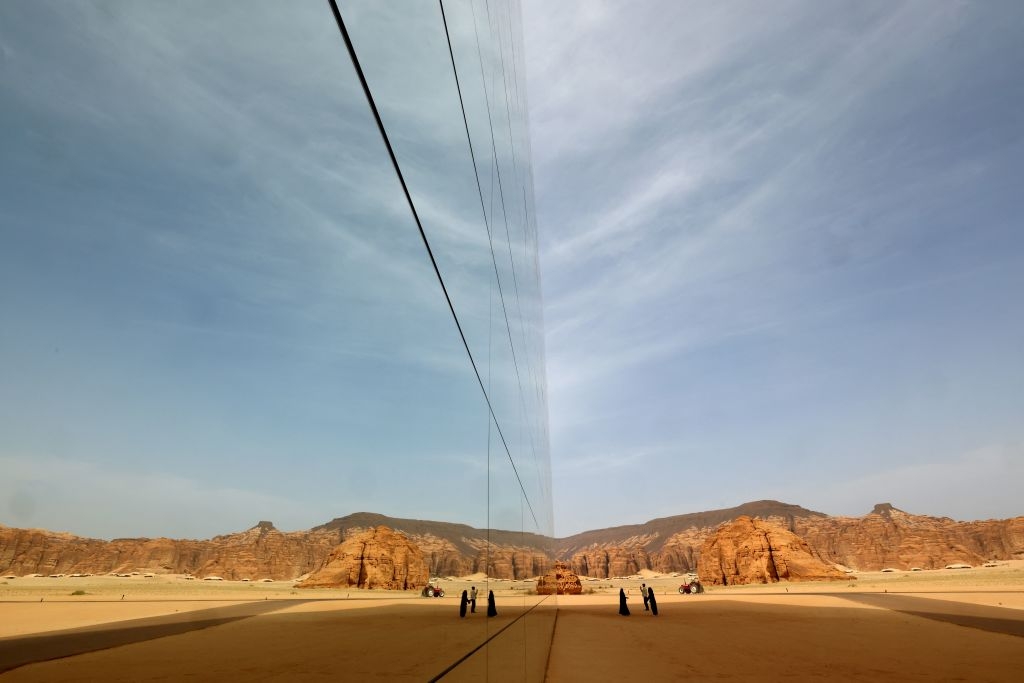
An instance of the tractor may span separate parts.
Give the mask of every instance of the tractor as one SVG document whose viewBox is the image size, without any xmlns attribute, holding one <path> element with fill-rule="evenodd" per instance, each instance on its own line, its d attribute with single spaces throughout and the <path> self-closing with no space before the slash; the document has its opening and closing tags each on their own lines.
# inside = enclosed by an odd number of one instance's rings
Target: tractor
<svg viewBox="0 0 1024 683">
<path fill-rule="evenodd" d="M 445 595 L 444 591 L 440 586 L 428 584 L 422 589 L 421 594 L 424 597 L 436 597 L 441 598 Z"/>
<path fill-rule="evenodd" d="M 692 579 L 688 578 L 687 582 L 680 585 L 678 590 L 679 594 L 700 594 L 704 593 L 704 589 L 698 578 L 694 576 Z"/>
</svg>

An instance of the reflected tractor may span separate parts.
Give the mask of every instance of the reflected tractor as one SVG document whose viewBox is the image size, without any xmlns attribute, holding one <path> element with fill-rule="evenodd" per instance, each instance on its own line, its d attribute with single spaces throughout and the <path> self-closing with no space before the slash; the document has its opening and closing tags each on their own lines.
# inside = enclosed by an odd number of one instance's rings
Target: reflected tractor
<svg viewBox="0 0 1024 683">
<path fill-rule="evenodd" d="M 688 577 L 687 581 L 680 585 L 678 590 L 679 594 L 700 594 L 704 593 L 704 589 L 699 579 L 695 575 L 692 579 Z"/>
</svg>

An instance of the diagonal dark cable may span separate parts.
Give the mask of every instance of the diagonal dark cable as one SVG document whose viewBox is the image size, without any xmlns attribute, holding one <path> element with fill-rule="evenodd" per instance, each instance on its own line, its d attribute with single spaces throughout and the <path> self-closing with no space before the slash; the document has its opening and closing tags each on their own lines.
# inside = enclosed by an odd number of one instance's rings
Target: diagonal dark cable
<svg viewBox="0 0 1024 683">
<path fill-rule="evenodd" d="M 496 416 L 478 368 L 474 359 L 438 265 L 416 209 L 393 148 L 374 100 L 338 6 L 336 0 L 328 0 L 335 19 L 379 130 L 433 268 L 441 287 L 477 380 L 494 421 L 498 433 L 535 522 L 539 526 L 537 519 Z"/>
<path fill-rule="evenodd" d="M 428 683 L 435 683 L 451 672 L 478 651 L 490 642 L 502 634 L 503 632 L 528 615 L 535 609 L 545 602 L 551 595 L 547 595 L 531 607 L 527 609 L 510 622 L 493 634 L 488 637 L 473 649 L 465 654 L 459 659 L 437 675 L 430 679 Z M 555 612 L 557 618 L 557 608 Z"/>
</svg>

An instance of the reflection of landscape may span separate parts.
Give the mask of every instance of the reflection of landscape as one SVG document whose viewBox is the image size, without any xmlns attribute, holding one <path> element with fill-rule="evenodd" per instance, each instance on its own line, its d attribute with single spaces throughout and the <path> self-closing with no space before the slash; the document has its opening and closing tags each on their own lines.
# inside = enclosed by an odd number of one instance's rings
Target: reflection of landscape
<svg viewBox="0 0 1024 683">
<path fill-rule="evenodd" d="M 84 652 L 35 675 L 32 664 L 9 674 L 78 680 L 185 676 L 185 660 L 201 661 L 211 633 L 257 624 L 289 623 L 289 655 L 249 633 L 245 642 L 279 662 L 260 674 L 289 680 L 316 675 L 353 680 L 392 676 L 542 679 L 554 625 L 555 598 L 541 600 L 501 577 L 535 577 L 545 572 L 554 531 L 537 230 L 519 7 L 516 1 L 241 3 L 42 2 L 0 5 L 0 128 L 6 131 L 0 163 L 0 280 L 16 297 L 0 296 L 0 404 L 0 558 L 6 600 L 32 599 L 44 607 L 30 616 L 0 603 L 0 623 L 26 622 L 34 635 L 92 623 L 100 630 L 36 644 L 0 643 L 0 651 L 35 652 L 21 663 Z M 413 616 L 375 600 L 371 623 L 306 604 L 341 599 L 340 585 L 368 596 L 396 590 L 411 600 L 430 578 L 477 576 L 484 604 L 491 589 L 501 598 L 496 618 L 481 612 L 450 629 L 436 625 L 449 605 L 427 603 Z M 180 604 L 163 614 L 121 612 L 93 600 L 216 600 L 217 585 L 225 602 L 278 601 L 275 609 L 226 605 L 219 617 Z M 253 672 L 221 642 L 196 676 L 231 681 Z M 305 531 L 279 532 L 305 525 L 337 515 L 338 499 L 350 510 L 387 510 L 403 520 L 354 514 Z M 92 617 L 49 609 L 64 598 L 92 600 Z M 325 618 L 332 662 L 312 671 Z M 115 669 L 99 677 L 87 659 L 117 658 Z M 165 623 L 177 610 L 197 613 L 193 626 Z M 177 641 L 189 651 L 165 657 L 149 649 Z M 423 518 L 465 522 L 468 526 L 411 522 Z"/>
<path fill-rule="evenodd" d="M 592 578 L 627 577 L 643 572 L 669 574 L 697 571 L 708 581 L 726 565 L 734 569 L 748 556 L 764 550 L 764 564 L 749 577 L 733 571 L 727 583 L 763 583 L 785 579 L 844 578 L 849 571 L 919 571 L 1008 560 L 1024 560 L 1024 518 L 964 522 L 907 513 L 884 503 L 862 517 L 834 517 L 785 503 L 759 501 L 734 508 L 667 517 L 643 524 L 589 531 L 559 540 L 517 531 L 484 530 L 458 524 L 392 518 L 379 514 L 359 513 L 336 519 L 307 531 L 281 532 L 265 521 L 246 531 L 202 541 L 163 539 L 120 539 L 109 542 L 41 531 L 0 527 L 0 572 L 18 575 L 41 574 L 167 573 L 250 581 L 299 579 L 332 563 L 337 548 L 337 562 L 374 563 L 373 579 L 348 570 L 318 584 L 378 588 L 422 588 L 430 577 L 479 577 L 508 580 L 536 579 L 549 571 L 555 560 L 564 560 L 575 574 Z M 736 525 L 755 516 L 756 524 Z"/>
<path fill-rule="evenodd" d="M 993 64 L 1016 25 L 985 9 L 865 6 L 755 13 L 739 5 L 541 3 L 537 60 L 527 61 L 519 0 L 173 2 L 37 0 L 0 6 L 0 678 L 9 681 L 306 680 L 512 681 L 695 680 L 1015 680 L 1024 668 L 1024 517 L 967 521 L 913 513 L 961 514 L 982 491 L 1004 496 L 1019 469 L 1019 321 L 1003 292 L 1018 291 L 1016 206 L 998 202 L 1019 158 L 1009 115 L 979 116 L 991 93 L 1016 88 L 1020 67 Z M 608 524 L 765 496 L 826 501 L 841 517 L 770 499 L 561 536 L 556 535 L 546 348 L 558 363 L 552 402 L 567 530 Z M 541 75 L 543 104 L 529 108 L 526 80 Z M 874 491 L 911 509 L 857 502 Z M 896 97 L 915 81 L 927 81 L 915 100 Z M 545 128 L 535 157 L 529 118 Z M 541 259 L 555 300 L 542 302 Z M 534 163 L 547 174 L 535 200 Z"/>
</svg>

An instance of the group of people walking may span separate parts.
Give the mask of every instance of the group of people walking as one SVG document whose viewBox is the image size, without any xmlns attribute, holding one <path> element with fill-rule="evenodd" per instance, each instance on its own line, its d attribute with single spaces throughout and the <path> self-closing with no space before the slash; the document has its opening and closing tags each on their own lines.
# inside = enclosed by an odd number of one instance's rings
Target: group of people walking
<svg viewBox="0 0 1024 683">
<path fill-rule="evenodd" d="M 465 618 L 468 606 L 470 613 L 475 613 L 476 609 L 477 593 L 475 586 L 472 586 L 469 591 L 463 590 L 460 602 L 460 618 Z M 497 615 L 493 590 L 488 590 L 488 599 L 487 616 L 492 617 Z"/>
<path fill-rule="evenodd" d="M 653 589 L 647 587 L 645 583 L 641 585 L 641 594 L 643 598 L 645 611 L 650 611 L 654 616 L 658 616 L 658 608 L 656 598 Z M 624 589 L 620 588 L 619 603 L 619 614 L 625 616 L 629 616 L 630 612 L 627 605 L 627 598 Z"/>
</svg>

